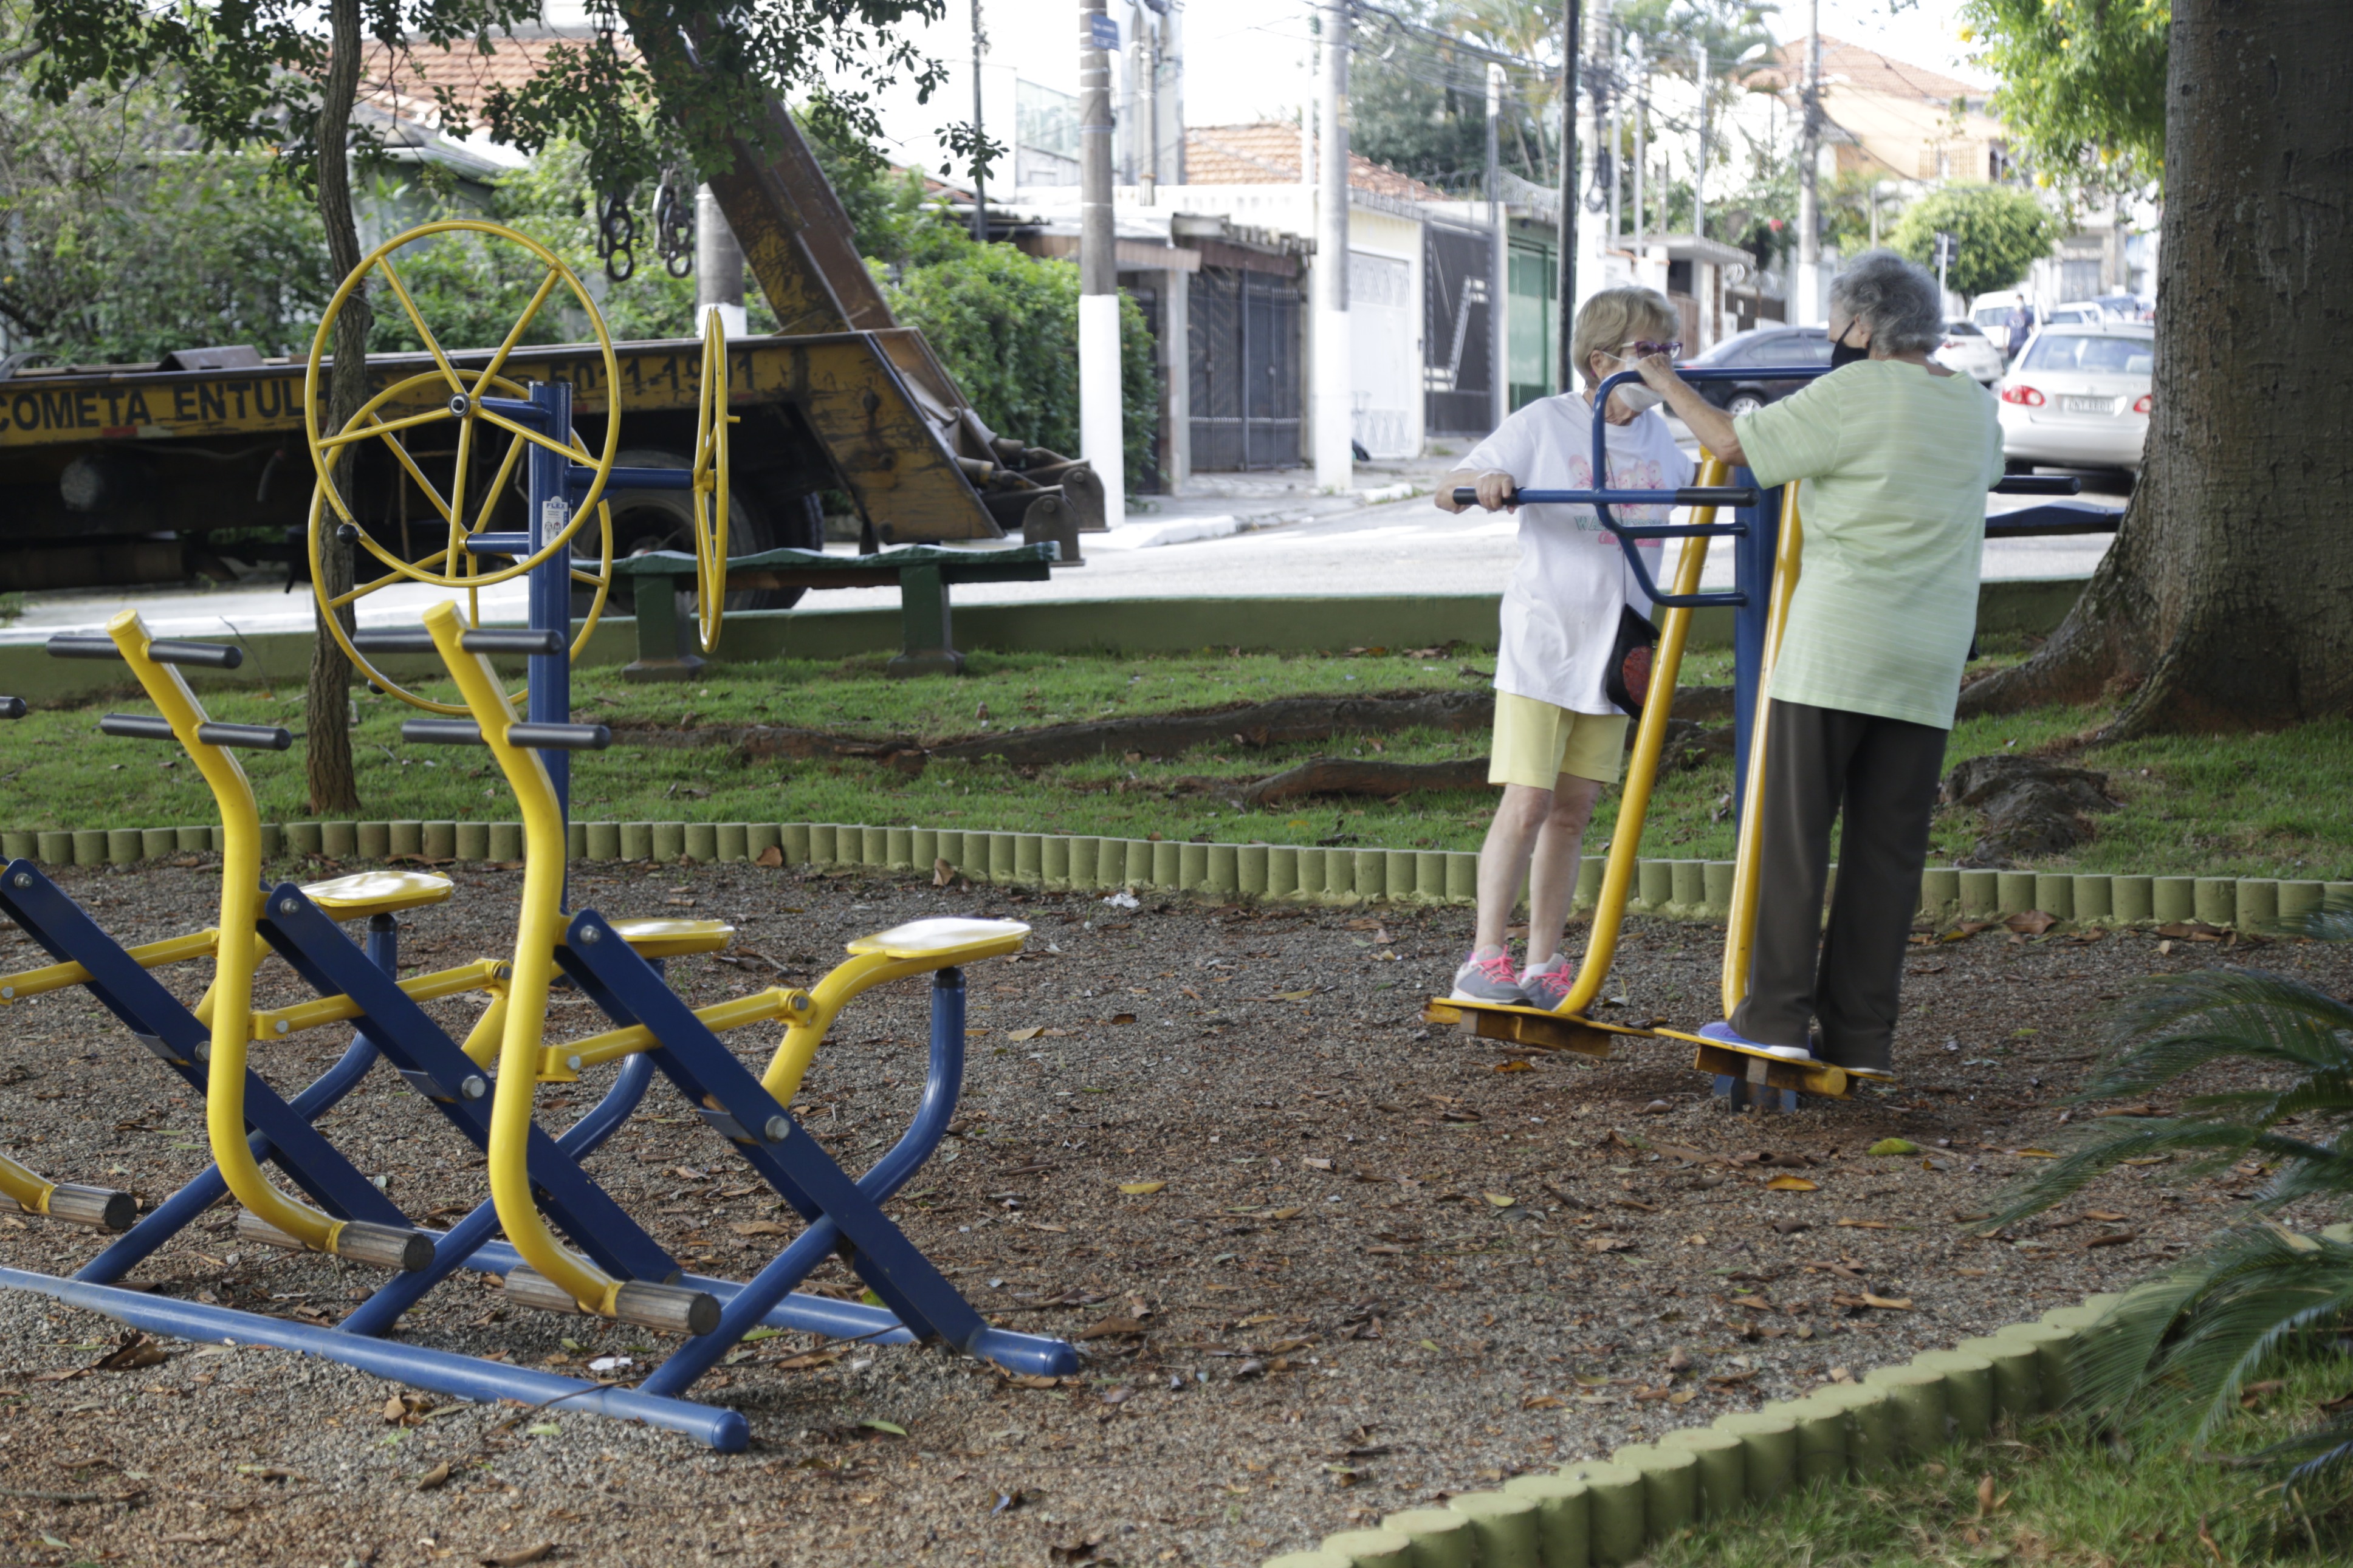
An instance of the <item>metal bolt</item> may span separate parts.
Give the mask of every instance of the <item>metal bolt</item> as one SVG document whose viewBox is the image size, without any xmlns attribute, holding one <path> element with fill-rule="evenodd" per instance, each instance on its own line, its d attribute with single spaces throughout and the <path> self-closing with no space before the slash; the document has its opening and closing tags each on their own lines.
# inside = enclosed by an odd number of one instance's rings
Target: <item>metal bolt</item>
<svg viewBox="0 0 2353 1568">
<path fill-rule="evenodd" d="M 292 916 L 298 911 L 299 906 L 295 900 L 290 898 L 280 900 L 278 906 L 278 912 L 282 915 Z"/>
<path fill-rule="evenodd" d="M 809 1008 L 810 999 L 806 994 L 796 993 L 789 998 L 789 1005 L 794 1012 L 805 1012 Z"/>
<path fill-rule="evenodd" d="M 567 1070 L 577 1071 L 583 1068 L 583 1059 L 581 1056 L 575 1054 L 569 1056 L 566 1059 Z"/>
<path fill-rule="evenodd" d="M 275 1022 L 275 1033 L 282 1036 L 290 1032 L 290 1023 L 286 1020 L 281 1019 Z"/>
<path fill-rule="evenodd" d="M 789 1135 L 791 1124 L 786 1116 L 777 1115 L 768 1119 L 764 1130 L 765 1140 L 771 1142 L 781 1142 Z"/>
<path fill-rule="evenodd" d="M 451 396 L 448 405 L 450 414 L 462 418 L 470 412 L 470 405 L 469 397 L 462 394 Z"/>
<path fill-rule="evenodd" d="M 488 1086 L 486 1080 L 479 1075 L 472 1075 L 461 1081 L 460 1093 L 466 1100 L 479 1100 L 486 1093 Z"/>
<path fill-rule="evenodd" d="M 13 879 L 13 885 L 20 889 L 25 889 L 32 886 L 32 878 L 30 873 L 19 871 Z"/>
<path fill-rule="evenodd" d="M 595 927 L 584 928 L 580 935 L 580 941 L 585 944 L 592 944 L 601 940 L 601 933 L 599 929 Z"/>
<path fill-rule="evenodd" d="M 193 1054 L 196 1060 L 202 1062 L 209 1060 L 210 1053 L 209 1041 L 200 1041 L 196 1045 Z"/>
</svg>

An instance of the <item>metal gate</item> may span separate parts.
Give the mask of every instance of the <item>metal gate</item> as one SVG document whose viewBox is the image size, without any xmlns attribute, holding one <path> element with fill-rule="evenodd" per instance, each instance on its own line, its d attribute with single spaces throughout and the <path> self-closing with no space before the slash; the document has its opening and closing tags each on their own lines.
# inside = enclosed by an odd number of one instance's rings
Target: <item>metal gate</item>
<svg viewBox="0 0 2353 1568">
<path fill-rule="evenodd" d="M 1453 228 L 1432 223 L 1425 224 L 1424 311 L 1426 433 L 1430 436 L 1484 436 L 1493 428 L 1493 363 L 1491 305 L 1492 242 L 1486 231 Z"/>
<path fill-rule="evenodd" d="M 1301 365 L 1302 305 L 1297 280 L 1270 273 L 1204 265 L 1191 279 L 1188 301 L 1192 468 L 1199 472 L 1298 467 L 1302 457 Z"/>
</svg>

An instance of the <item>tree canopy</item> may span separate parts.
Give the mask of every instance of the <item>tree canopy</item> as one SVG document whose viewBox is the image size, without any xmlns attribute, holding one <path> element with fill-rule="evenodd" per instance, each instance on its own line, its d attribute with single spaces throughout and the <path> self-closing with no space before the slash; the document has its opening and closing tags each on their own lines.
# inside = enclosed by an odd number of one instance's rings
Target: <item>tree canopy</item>
<svg viewBox="0 0 2353 1568">
<path fill-rule="evenodd" d="M 2049 255 L 2059 228 L 2052 214 L 2028 192 L 1991 185 L 1953 185 L 1926 195 L 1905 209 L 1886 238 L 1890 248 L 1933 269 L 1935 234 L 1940 230 L 1954 234 L 1958 245 L 1947 276 L 1948 287 L 1966 297 L 2008 288 L 2023 279 L 2035 260 Z"/>
<path fill-rule="evenodd" d="M 2166 85 L 2172 0 L 1965 0 L 1965 37 L 1979 47 L 1975 62 L 2001 79 L 1994 107 L 2039 182 L 2067 191 L 2130 189 L 2162 178 L 2166 133 Z"/>
</svg>

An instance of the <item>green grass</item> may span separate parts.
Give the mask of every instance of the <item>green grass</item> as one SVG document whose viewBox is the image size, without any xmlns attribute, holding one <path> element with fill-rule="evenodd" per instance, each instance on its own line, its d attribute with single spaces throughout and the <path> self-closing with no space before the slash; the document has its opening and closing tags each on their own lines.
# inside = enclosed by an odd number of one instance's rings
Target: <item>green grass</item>
<svg viewBox="0 0 2353 1568">
<path fill-rule="evenodd" d="M 1253 781 L 1319 753 L 1429 762 L 1483 753 L 1483 734 L 1410 733 L 1282 746 L 1218 745 L 1167 758 L 1105 757 L 1038 770 L 939 760 L 914 777 L 861 760 L 744 763 L 727 750 L 624 747 L 575 759 L 575 816 L 588 820 L 838 821 L 1113 836 L 1475 849 L 1493 803 L 1486 791 L 1419 794 L 1397 801 L 1327 800 L 1243 814 L 1214 794 L 1167 794 L 1179 778 Z M 1314 694 L 1345 695 L 1483 689 L 1492 654 L 1457 647 L 1431 657 L 1385 651 L 1356 656 L 1107 658 L 978 652 L 959 679 L 889 680 L 881 657 L 723 667 L 693 685 L 633 686 L 609 668 L 576 672 L 575 706 L 583 718 L 671 725 L 760 723 L 933 742 L 981 733 L 984 705 L 990 731 Z M 2158 739 L 2110 747 L 2075 760 L 2106 772 L 2126 809 L 2100 819 L 2096 839 L 2052 867 L 2091 871 L 2327 878 L 2353 876 L 2353 805 L 2340 782 L 2353 726 L 2335 721 L 2274 734 Z M 69 710 L 41 709 L 0 733 L 0 826 L 26 828 L 161 826 L 212 821 L 216 814 L 186 761 L 153 743 L 101 739 L 92 731 L 97 711 L 147 710 L 134 693 Z M 495 820 L 512 816 L 512 797 L 481 752 L 402 744 L 397 728 L 412 710 L 388 698 L 360 696 L 354 742 L 364 818 Z M 1727 859 L 1735 852 L 1726 760 L 1662 779 L 1643 837 L 1647 854 Z M 2101 718 L 2090 709 L 2057 708 L 1965 722 L 1954 731 L 1947 763 L 1992 752 L 2061 749 Z M 300 751 L 244 755 L 267 821 L 308 819 Z M 301 692 L 227 688 L 206 699 L 216 718 L 301 727 Z M 1938 864 L 1967 852 L 1978 833 L 1974 811 L 1939 812 L 1932 848 Z M 1728 682 L 1729 653 L 1702 649 L 1686 661 L 1687 684 Z M 1588 843 L 1598 850 L 1616 827 L 1617 795 L 1606 796 Z M 2022 658 L 2022 647 L 1990 647 L 1986 667 Z"/>
<path fill-rule="evenodd" d="M 1698 1528 L 1659 1548 L 1646 1560 L 1657 1568 L 1952 1568 L 1964 1564 L 2048 1564 L 2057 1568 L 2248 1568 L 2260 1564 L 2343 1563 L 2353 1552 L 2353 1512 L 2315 1500 L 2310 1515 L 2294 1514 L 2280 1503 L 2268 1469 L 2233 1465 L 2215 1456 L 2241 1456 L 2276 1441 L 2309 1419 L 2313 1404 L 2345 1392 L 2346 1364 L 2341 1358 L 2331 1367 L 2306 1367 L 2200 1458 L 2177 1444 L 2109 1446 L 2055 1425 L 2037 1426 L 2020 1438 L 1951 1452 L 1947 1460 L 1874 1483 L 1813 1489 L 1777 1507 Z M 1980 1485 L 1989 1477 L 1997 1508 L 1980 1511 Z"/>
</svg>

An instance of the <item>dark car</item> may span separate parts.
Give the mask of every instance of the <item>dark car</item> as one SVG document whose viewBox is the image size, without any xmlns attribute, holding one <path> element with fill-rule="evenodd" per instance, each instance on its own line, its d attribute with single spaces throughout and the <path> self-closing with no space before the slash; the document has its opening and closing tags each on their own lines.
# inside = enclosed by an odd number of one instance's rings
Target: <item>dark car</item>
<svg viewBox="0 0 2353 1568">
<path fill-rule="evenodd" d="M 1767 373 L 1774 368 L 1827 366 L 1831 350 L 1823 328 L 1767 326 L 1738 333 L 1721 342 L 1686 364 L 1693 367 L 1757 371 L 1757 376 L 1696 382 L 1692 384 L 1707 402 L 1736 416 L 1791 394 L 1806 384 L 1805 380 L 1772 377 Z"/>
</svg>

